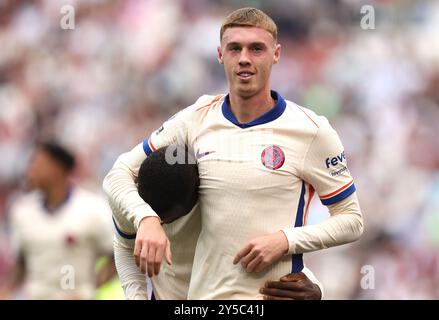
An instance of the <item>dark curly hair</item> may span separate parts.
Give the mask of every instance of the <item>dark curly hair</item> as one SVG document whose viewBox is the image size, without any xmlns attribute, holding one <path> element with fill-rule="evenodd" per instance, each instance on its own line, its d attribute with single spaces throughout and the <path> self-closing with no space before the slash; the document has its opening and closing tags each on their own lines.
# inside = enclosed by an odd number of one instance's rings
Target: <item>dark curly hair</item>
<svg viewBox="0 0 439 320">
<path fill-rule="evenodd" d="M 149 155 L 144 161 L 139 169 L 138 180 L 138 191 L 143 200 L 150 205 L 159 216 L 164 223 L 169 223 L 189 213 L 196 203 L 198 199 L 198 191 L 200 183 L 197 164 L 187 160 L 194 159 L 192 155 L 188 152 L 188 147 L 174 146 L 160 148 Z M 176 162 L 177 158 L 186 160 Z M 184 154 L 184 159 L 180 156 Z"/>
</svg>

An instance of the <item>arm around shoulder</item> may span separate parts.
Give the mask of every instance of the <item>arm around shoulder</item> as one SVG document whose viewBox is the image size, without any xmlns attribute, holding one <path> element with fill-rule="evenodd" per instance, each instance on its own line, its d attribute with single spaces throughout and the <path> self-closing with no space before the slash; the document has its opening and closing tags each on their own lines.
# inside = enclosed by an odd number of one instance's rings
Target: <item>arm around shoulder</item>
<svg viewBox="0 0 439 320">
<path fill-rule="evenodd" d="M 141 220 L 148 216 L 157 216 L 150 206 L 139 196 L 136 184 L 137 174 L 140 167 L 146 155 L 143 149 L 143 143 L 139 144 L 130 151 L 119 156 L 114 165 L 105 177 L 103 181 L 103 189 L 109 199 L 112 203 L 125 217 L 129 221 L 138 229 Z"/>
</svg>

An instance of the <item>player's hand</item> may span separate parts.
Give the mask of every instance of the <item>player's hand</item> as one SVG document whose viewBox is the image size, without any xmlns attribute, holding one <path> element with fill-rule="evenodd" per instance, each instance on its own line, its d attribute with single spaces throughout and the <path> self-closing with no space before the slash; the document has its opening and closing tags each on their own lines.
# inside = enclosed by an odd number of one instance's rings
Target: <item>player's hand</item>
<svg viewBox="0 0 439 320">
<path fill-rule="evenodd" d="M 158 218 L 154 217 L 146 217 L 141 220 L 135 242 L 134 254 L 136 263 L 142 273 L 147 272 L 149 277 L 159 274 L 162 259 L 164 256 L 169 266 L 171 263 L 171 256 L 170 243 L 162 227 Z"/>
<path fill-rule="evenodd" d="M 304 273 L 300 272 L 298 273 L 291 273 L 287 275 L 280 278 L 280 281 L 270 281 L 266 282 L 264 287 L 260 289 L 260 293 L 264 294 L 264 300 L 320 300 L 322 295 L 319 286 L 313 283 Z"/>
<path fill-rule="evenodd" d="M 233 261 L 233 265 L 240 262 L 244 269 L 248 272 L 259 272 L 279 260 L 288 250 L 288 241 L 285 235 L 282 231 L 278 231 L 278 232 L 253 239 L 237 253 Z"/>
</svg>

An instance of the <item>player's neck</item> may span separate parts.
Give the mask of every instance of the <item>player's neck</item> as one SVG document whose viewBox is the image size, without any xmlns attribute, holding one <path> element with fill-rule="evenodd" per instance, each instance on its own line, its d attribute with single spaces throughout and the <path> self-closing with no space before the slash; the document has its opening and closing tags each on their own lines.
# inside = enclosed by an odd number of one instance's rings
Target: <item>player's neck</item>
<svg viewBox="0 0 439 320">
<path fill-rule="evenodd" d="M 230 92 L 229 96 L 229 100 L 230 106 L 232 112 L 236 118 L 240 123 L 248 123 L 256 119 L 274 107 L 276 103 L 272 97 L 269 89 L 263 90 L 259 93 L 253 96 L 249 97 L 244 97 L 240 96 L 236 93 Z"/>
<path fill-rule="evenodd" d="M 45 198 L 45 204 L 46 208 L 50 211 L 53 211 L 59 207 L 67 198 L 71 187 L 67 180 L 63 180 L 53 184 L 44 190 Z"/>
</svg>

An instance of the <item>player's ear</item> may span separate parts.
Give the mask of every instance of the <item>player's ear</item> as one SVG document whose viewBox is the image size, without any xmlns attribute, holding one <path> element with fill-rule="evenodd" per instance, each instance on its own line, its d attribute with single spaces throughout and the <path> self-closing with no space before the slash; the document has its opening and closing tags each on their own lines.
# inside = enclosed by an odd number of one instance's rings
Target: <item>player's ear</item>
<svg viewBox="0 0 439 320">
<path fill-rule="evenodd" d="M 218 56 L 217 59 L 218 57 L 218 62 L 221 64 L 223 64 L 223 57 L 221 49 L 221 46 L 218 46 L 217 49 Z"/>
<path fill-rule="evenodd" d="M 276 44 L 275 49 L 273 63 L 275 64 L 279 61 L 281 53 L 281 46 L 280 44 Z"/>
</svg>

